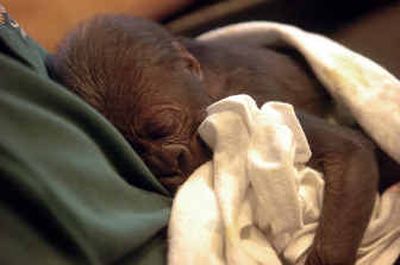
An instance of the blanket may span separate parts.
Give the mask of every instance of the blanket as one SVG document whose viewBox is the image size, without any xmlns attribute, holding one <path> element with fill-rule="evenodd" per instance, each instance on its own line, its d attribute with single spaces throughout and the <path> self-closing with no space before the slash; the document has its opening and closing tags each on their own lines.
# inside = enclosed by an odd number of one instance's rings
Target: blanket
<svg viewBox="0 0 400 265">
<path fill-rule="evenodd" d="M 285 103 L 268 102 L 260 110 L 249 96 L 241 95 L 227 98 L 208 107 L 208 116 L 199 129 L 200 135 L 214 152 L 213 159 L 197 169 L 179 190 L 174 200 L 169 226 L 169 246 L 168 261 L 172 264 L 303 264 L 312 242 L 322 205 L 324 183 L 320 173 L 304 165 L 312 155 L 305 136 L 291 106 Z M 395 144 L 400 140 L 399 81 L 384 69 L 373 62 L 324 37 L 305 32 L 292 26 L 263 22 L 254 22 L 230 26 L 200 36 L 201 41 L 216 38 L 239 39 L 252 43 L 284 42 L 298 49 L 307 59 L 317 76 L 324 84 L 333 97 L 345 104 L 358 122 L 382 148 L 400 163 L 400 153 Z M 400 184 L 396 184 L 376 198 L 374 210 L 357 255 L 357 264 L 392 264 L 400 253 Z"/>
</svg>

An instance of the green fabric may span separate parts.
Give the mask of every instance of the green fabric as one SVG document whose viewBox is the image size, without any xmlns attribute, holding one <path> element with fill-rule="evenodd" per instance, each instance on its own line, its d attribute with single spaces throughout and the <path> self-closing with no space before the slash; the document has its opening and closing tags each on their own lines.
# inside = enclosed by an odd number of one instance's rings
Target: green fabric
<svg viewBox="0 0 400 265">
<path fill-rule="evenodd" d="M 40 76 L 46 76 L 47 73 L 45 67 L 44 61 L 45 51 L 25 34 L 23 30 L 18 27 L 12 26 L 9 20 L 11 18 L 6 14 L 1 14 L 5 17 L 6 23 L 0 26 L 1 33 L 0 37 L 2 41 L 1 45 L 2 51 L 14 57 L 27 65 L 37 72 Z"/>
<path fill-rule="evenodd" d="M 31 40 L 23 35 L 19 29 L 6 24 L 0 26 L 0 264 L 164 264 L 166 251 L 165 229 L 168 222 L 171 200 L 166 191 L 153 176 L 119 133 L 98 113 L 74 95 L 49 79 L 43 61 L 44 51 Z"/>
</svg>

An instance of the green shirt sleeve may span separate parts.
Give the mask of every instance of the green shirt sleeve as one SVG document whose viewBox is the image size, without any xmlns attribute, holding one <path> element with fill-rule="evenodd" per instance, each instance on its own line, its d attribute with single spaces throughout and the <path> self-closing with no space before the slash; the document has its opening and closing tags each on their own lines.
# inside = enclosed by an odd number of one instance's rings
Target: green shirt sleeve
<svg viewBox="0 0 400 265">
<path fill-rule="evenodd" d="M 49 79 L 43 61 L 45 52 L 17 28 L 9 24 L 7 19 L 5 24 L 0 25 L 0 264 L 164 264 L 166 255 L 165 229 L 168 222 L 171 200 L 166 191 L 154 177 L 117 130 L 92 108 L 64 88 Z"/>
</svg>

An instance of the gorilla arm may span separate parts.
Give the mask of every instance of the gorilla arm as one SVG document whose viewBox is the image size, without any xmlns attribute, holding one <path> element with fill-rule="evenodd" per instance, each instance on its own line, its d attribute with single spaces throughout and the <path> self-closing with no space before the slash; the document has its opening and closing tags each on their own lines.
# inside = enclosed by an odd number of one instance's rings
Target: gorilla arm
<svg viewBox="0 0 400 265">
<path fill-rule="evenodd" d="M 297 114 L 308 139 L 313 156 L 310 161 L 310 166 L 320 170 L 324 173 L 325 183 L 324 198 L 319 223 L 311 250 L 305 264 L 354 264 L 356 260 L 356 253 L 370 219 L 377 191 L 378 175 L 378 168 L 374 153 L 374 145 L 360 133 L 347 128 L 331 125 L 321 119 L 304 114 Z"/>
</svg>

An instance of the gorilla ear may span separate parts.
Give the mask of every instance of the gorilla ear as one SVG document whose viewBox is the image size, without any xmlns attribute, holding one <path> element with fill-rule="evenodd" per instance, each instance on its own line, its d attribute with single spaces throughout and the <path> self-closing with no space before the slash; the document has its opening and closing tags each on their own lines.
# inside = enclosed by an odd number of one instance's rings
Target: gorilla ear
<svg viewBox="0 0 400 265">
<path fill-rule="evenodd" d="M 183 56 L 183 58 L 186 64 L 187 69 L 200 80 L 203 80 L 203 75 L 202 70 L 200 64 L 196 58 L 191 54 L 187 51 L 186 51 Z"/>
<path fill-rule="evenodd" d="M 180 55 L 185 65 L 184 64 L 185 69 L 200 80 L 203 80 L 203 75 L 202 70 L 200 64 L 196 58 L 181 44 L 177 41 L 173 43 L 176 46 L 180 53 Z"/>
</svg>

